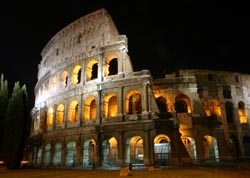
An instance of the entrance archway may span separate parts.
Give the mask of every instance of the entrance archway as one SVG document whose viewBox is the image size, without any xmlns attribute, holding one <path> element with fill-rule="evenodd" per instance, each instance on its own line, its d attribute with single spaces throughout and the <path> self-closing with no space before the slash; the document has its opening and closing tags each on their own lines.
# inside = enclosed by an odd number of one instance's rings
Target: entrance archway
<svg viewBox="0 0 250 178">
<path fill-rule="evenodd" d="M 171 151 L 170 138 L 167 136 L 163 134 L 159 134 L 161 135 L 157 135 L 154 140 L 154 155 L 155 163 L 163 166 L 169 164 L 171 159 Z"/>
<path fill-rule="evenodd" d="M 103 145 L 103 166 L 116 166 L 118 163 L 118 153 L 117 142 L 116 138 L 112 137 L 110 139 L 104 140 L 102 147 Z"/>
<path fill-rule="evenodd" d="M 128 138 L 126 141 L 126 164 L 131 164 L 129 163 L 136 164 L 143 164 L 144 162 L 144 156 L 143 143 L 143 139 L 139 136 L 135 136 Z"/>
<path fill-rule="evenodd" d="M 204 158 L 207 160 L 214 160 L 219 161 L 219 157 L 218 146 L 216 138 L 208 135 L 205 135 L 203 140 L 204 148 Z"/>
</svg>

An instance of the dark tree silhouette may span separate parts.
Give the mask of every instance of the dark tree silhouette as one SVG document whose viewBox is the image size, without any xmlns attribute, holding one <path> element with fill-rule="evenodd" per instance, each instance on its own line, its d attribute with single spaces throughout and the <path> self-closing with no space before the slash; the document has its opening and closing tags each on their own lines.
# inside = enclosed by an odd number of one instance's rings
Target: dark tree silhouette
<svg viewBox="0 0 250 178">
<path fill-rule="evenodd" d="M 14 85 L 13 91 L 8 101 L 7 106 L 6 114 L 2 122 L 2 129 L 3 133 L 1 147 L 2 147 L 1 154 L 5 164 L 6 165 L 8 169 L 15 169 L 20 167 L 21 159 L 22 161 L 24 151 L 24 147 L 27 136 L 27 127 L 29 122 L 28 109 L 27 103 L 28 99 L 27 90 L 25 85 L 24 84 L 21 88 L 19 82 L 16 82 Z"/>
</svg>

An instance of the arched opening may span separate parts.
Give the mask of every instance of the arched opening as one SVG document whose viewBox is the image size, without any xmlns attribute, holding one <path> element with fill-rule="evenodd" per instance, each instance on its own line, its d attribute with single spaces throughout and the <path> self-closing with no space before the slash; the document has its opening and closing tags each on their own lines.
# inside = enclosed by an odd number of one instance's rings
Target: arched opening
<svg viewBox="0 0 250 178">
<path fill-rule="evenodd" d="M 78 103 L 75 99 L 74 102 L 73 100 L 69 106 L 68 113 L 68 122 L 76 122 L 78 119 Z"/>
<path fill-rule="evenodd" d="M 91 96 L 92 97 L 90 97 L 85 100 L 84 109 L 83 119 L 85 120 L 89 120 L 96 119 L 96 102 L 95 98 Z"/>
<path fill-rule="evenodd" d="M 210 103 L 210 115 L 207 116 L 213 115 L 217 116 L 221 116 L 221 106 L 218 100 L 211 100 Z"/>
<path fill-rule="evenodd" d="M 190 100 L 186 95 L 182 94 L 181 94 L 177 96 L 175 100 L 175 111 L 178 113 L 191 113 L 191 107 Z"/>
<path fill-rule="evenodd" d="M 175 103 L 175 108 L 177 113 L 187 113 L 187 106 L 185 102 L 181 100 L 177 101 Z"/>
<path fill-rule="evenodd" d="M 163 134 L 159 134 L 161 135 L 157 135 L 154 140 L 154 155 L 155 163 L 158 165 L 164 166 L 170 164 L 171 158 L 171 148 L 170 141 L 169 137 Z"/>
<path fill-rule="evenodd" d="M 243 142 L 245 150 L 245 154 L 246 156 L 250 156 L 250 136 L 248 136 L 244 135 L 243 138 Z"/>
<path fill-rule="evenodd" d="M 233 123 L 233 110 L 234 112 L 233 108 L 233 104 L 230 102 L 226 102 L 225 105 L 226 115 L 228 124 L 229 123 Z"/>
<path fill-rule="evenodd" d="M 111 76 L 112 75 L 116 75 L 118 72 L 118 62 L 117 58 L 112 59 L 109 63 L 109 74 L 107 75 Z"/>
<path fill-rule="evenodd" d="M 245 105 L 244 102 L 239 102 L 238 105 L 238 111 L 239 119 L 240 123 L 247 123 L 247 118 L 245 109 Z"/>
<path fill-rule="evenodd" d="M 232 135 L 231 135 L 229 139 L 230 153 L 233 158 L 236 158 L 241 155 L 240 146 L 239 147 L 239 142 L 236 136 Z"/>
<path fill-rule="evenodd" d="M 87 81 L 92 80 L 97 78 L 98 74 L 98 64 L 96 60 L 91 60 L 88 64 L 86 68 L 86 79 Z"/>
<path fill-rule="evenodd" d="M 47 117 L 47 127 L 51 127 L 53 124 L 53 108 L 49 108 L 48 110 Z"/>
<path fill-rule="evenodd" d="M 204 157 L 206 160 L 210 160 L 219 161 L 219 155 L 217 142 L 216 138 L 213 137 L 208 135 L 205 135 L 203 140 L 204 148 Z"/>
<path fill-rule="evenodd" d="M 41 165 L 42 157 L 42 146 L 39 146 L 37 152 L 37 164 L 38 166 Z"/>
<path fill-rule="evenodd" d="M 44 154 L 44 162 L 43 160 L 44 165 L 49 165 L 50 161 L 50 155 L 51 147 L 51 143 L 50 145 L 49 143 L 45 145 Z"/>
<path fill-rule="evenodd" d="M 116 98 L 115 94 L 109 94 L 105 96 L 103 100 L 103 115 L 104 119 L 106 117 L 113 117 L 117 116 L 117 110 L 118 112 L 117 103 L 117 96 Z"/>
<path fill-rule="evenodd" d="M 139 136 L 133 136 L 135 137 L 128 138 L 126 141 L 126 164 L 131 164 L 129 163 L 136 164 L 143 164 L 144 162 L 144 156 L 143 139 Z"/>
<path fill-rule="evenodd" d="M 193 138 L 186 136 L 182 136 L 184 137 L 181 137 L 183 143 L 190 157 L 191 158 L 195 160 L 196 160 L 197 157 L 196 148 L 195 140 Z"/>
<path fill-rule="evenodd" d="M 95 164 L 97 158 L 96 151 L 96 143 L 94 139 L 90 139 L 86 140 L 83 144 L 83 165 L 85 166 L 89 166 Z"/>
<path fill-rule="evenodd" d="M 73 70 L 72 73 L 72 84 L 75 85 L 80 83 L 81 79 L 81 66 L 80 65 L 76 65 Z"/>
<path fill-rule="evenodd" d="M 60 143 L 56 143 L 54 149 L 54 150 L 53 165 L 57 166 L 61 165 L 61 161 L 62 151 L 62 144 Z"/>
<path fill-rule="evenodd" d="M 102 147 L 103 145 L 103 166 L 115 166 L 117 165 L 118 157 L 118 153 L 117 142 L 116 138 L 112 137 L 109 139 L 104 141 Z"/>
<path fill-rule="evenodd" d="M 61 75 L 61 86 L 64 88 L 66 88 L 68 84 L 68 72 L 67 71 L 63 71 Z"/>
<path fill-rule="evenodd" d="M 134 90 L 132 91 L 131 91 L 127 94 L 126 101 L 126 113 L 129 114 L 141 114 L 142 110 L 141 95 L 140 93 Z"/>
<path fill-rule="evenodd" d="M 118 60 L 116 55 L 110 55 L 108 56 L 107 56 L 105 60 L 104 71 L 104 75 L 105 77 L 113 75 L 116 75 L 118 72 Z"/>
<path fill-rule="evenodd" d="M 56 125 L 59 125 L 63 123 L 64 119 L 64 105 L 63 104 L 59 104 L 57 108 L 56 115 Z"/>
<path fill-rule="evenodd" d="M 163 97 L 158 97 L 156 100 L 158 108 L 159 108 L 160 113 L 166 113 L 167 111 L 167 100 Z"/>
<path fill-rule="evenodd" d="M 66 157 L 66 166 L 74 166 L 75 162 L 75 159 L 74 159 L 77 153 L 76 144 L 77 143 L 73 141 L 69 141 L 71 142 L 68 142 L 67 146 L 66 150 L 67 148 Z"/>
</svg>

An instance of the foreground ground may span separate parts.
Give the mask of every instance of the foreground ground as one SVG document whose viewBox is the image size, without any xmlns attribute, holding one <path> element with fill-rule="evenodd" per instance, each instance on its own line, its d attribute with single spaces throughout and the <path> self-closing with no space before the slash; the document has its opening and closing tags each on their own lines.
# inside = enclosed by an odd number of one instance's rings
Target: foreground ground
<svg viewBox="0 0 250 178">
<path fill-rule="evenodd" d="M 163 169 L 150 171 L 144 170 L 132 170 L 130 173 L 132 174 L 128 177 L 143 178 L 202 178 L 250 178 L 250 170 L 240 170 L 233 168 L 218 168 L 192 167 L 190 168 L 179 168 Z M 8 170 L 5 172 L 0 172 L 0 178 L 116 178 L 120 177 L 120 170 L 74 170 L 52 169 L 21 169 L 17 170 Z"/>
</svg>

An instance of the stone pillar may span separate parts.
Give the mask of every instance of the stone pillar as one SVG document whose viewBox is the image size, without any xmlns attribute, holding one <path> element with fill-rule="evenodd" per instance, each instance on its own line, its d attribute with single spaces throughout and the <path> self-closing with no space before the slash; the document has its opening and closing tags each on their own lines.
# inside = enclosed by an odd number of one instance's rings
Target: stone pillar
<svg viewBox="0 0 250 178">
<path fill-rule="evenodd" d="M 65 105 L 64 110 L 64 128 L 67 128 L 68 112 L 68 109 L 69 105 L 68 101 L 66 101 L 64 107 Z"/>
<path fill-rule="evenodd" d="M 96 123 L 97 124 L 101 124 L 102 122 L 102 92 L 103 91 L 99 90 L 99 86 L 98 88 L 98 98 L 96 102 L 96 113 L 97 111 L 96 116 L 96 120 L 97 118 Z"/>
<path fill-rule="evenodd" d="M 86 69 L 86 63 L 84 59 L 84 63 L 80 64 L 81 66 L 81 80 L 79 84 L 82 86 L 83 85 L 85 85 L 86 79 L 86 75 L 85 70 L 86 72 L 85 67 Z"/>
<path fill-rule="evenodd" d="M 124 110 L 124 106 L 123 95 L 123 91 L 124 87 L 122 86 L 120 86 L 118 92 L 117 98 L 118 104 L 117 102 L 118 106 L 118 117 L 123 117 L 124 115 L 123 116 Z M 123 119 L 124 121 L 124 118 Z"/>
<path fill-rule="evenodd" d="M 78 114 L 77 118 L 78 116 L 77 121 L 79 126 L 83 125 L 82 124 L 82 114 L 83 110 L 82 107 L 83 109 L 82 105 L 83 101 L 82 100 L 82 93 L 79 97 L 78 102 Z"/>
<path fill-rule="evenodd" d="M 124 159 L 125 151 L 124 152 L 125 148 L 124 135 L 124 131 L 120 131 L 122 132 L 119 132 L 118 140 L 120 140 L 119 144 L 118 145 L 118 166 L 123 167 L 125 166 L 125 160 L 124 162 L 125 157 Z"/>
<path fill-rule="evenodd" d="M 144 133 L 143 147 L 144 159 L 144 164 L 147 165 L 152 165 L 150 153 L 151 151 L 151 144 L 153 143 L 150 143 L 150 130 L 145 130 Z"/>
<path fill-rule="evenodd" d="M 143 85 L 143 92 L 144 90 L 143 95 L 144 101 L 142 101 L 142 114 L 144 115 L 148 115 L 149 108 L 149 104 L 148 97 L 149 99 L 148 94 L 148 90 L 149 82 L 147 81 L 148 82 L 144 82 Z"/>
<path fill-rule="evenodd" d="M 97 155 L 96 155 L 97 157 L 96 162 L 97 166 L 101 166 L 102 164 L 102 158 L 103 160 L 102 153 L 102 140 L 100 131 L 100 127 L 98 126 L 96 126 L 96 135 L 97 139 L 96 146 L 96 151 Z"/>
<path fill-rule="evenodd" d="M 56 118 L 57 120 L 56 116 L 57 110 L 58 105 L 56 103 L 53 107 L 53 122 L 52 120 L 53 124 L 52 122 L 53 130 L 57 129 L 56 128 Z"/>
<path fill-rule="evenodd" d="M 103 69 L 104 65 L 103 67 L 104 61 L 102 60 L 104 60 L 102 55 L 99 55 L 98 58 L 97 62 L 98 60 L 98 77 L 97 75 L 98 81 L 103 81 L 104 71 L 103 73 Z"/>
<path fill-rule="evenodd" d="M 62 144 L 62 149 L 61 162 L 62 166 L 65 166 L 66 164 L 66 158 L 67 146 L 65 138 L 64 137 Z"/>
</svg>

